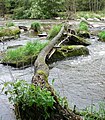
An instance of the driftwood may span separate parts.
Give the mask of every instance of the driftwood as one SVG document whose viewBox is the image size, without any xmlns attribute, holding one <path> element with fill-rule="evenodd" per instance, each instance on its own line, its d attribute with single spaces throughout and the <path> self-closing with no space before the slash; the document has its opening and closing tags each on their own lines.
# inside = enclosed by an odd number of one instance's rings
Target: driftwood
<svg viewBox="0 0 105 120">
<path fill-rule="evenodd" d="M 32 79 L 32 83 L 36 86 L 40 86 L 43 90 L 43 87 L 46 87 L 51 93 L 54 98 L 55 102 L 54 106 L 55 108 L 56 114 L 53 116 L 51 116 L 50 120 L 81 120 L 83 119 L 79 116 L 75 115 L 75 113 L 74 113 L 67 108 L 69 107 L 62 107 L 59 103 L 58 98 L 55 93 L 54 90 L 48 82 L 49 68 L 47 64 L 46 63 L 46 57 L 53 48 L 58 42 L 60 38 L 61 38 L 63 34 L 65 29 L 65 25 L 63 25 L 60 31 L 57 36 L 55 36 L 49 44 L 41 51 L 36 60 L 34 64 L 34 75 Z"/>
</svg>

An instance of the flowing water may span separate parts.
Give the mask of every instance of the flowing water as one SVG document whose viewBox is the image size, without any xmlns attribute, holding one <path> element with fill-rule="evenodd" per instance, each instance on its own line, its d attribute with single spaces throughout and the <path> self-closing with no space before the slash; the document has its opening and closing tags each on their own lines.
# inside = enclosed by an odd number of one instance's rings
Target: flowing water
<svg viewBox="0 0 105 120">
<path fill-rule="evenodd" d="M 86 56 L 76 57 L 57 62 L 52 64 L 53 68 L 50 70 L 49 81 L 51 84 L 52 79 L 55 79 L 54 85 L 53 85 L 56 90 L 63 96 L 66 96 L 68 100 L 70 106 L 76 105 L 79 109 L 85 108 L 85 107 L 94 103 L 94 104 L 99 102 L 105 100 L 105 43 L 101 42 L 99 42 L 97 37 L 93 36 L 89 40 L 91 41 L 92 45 L 88 46 L 90 53 L 90 55 Z M 33 74 L 33 66 L 23 69 L 16 69 L 12 67 L 8 66 L 3 66 L 5 65 L 0 64 L 0 90 L 2 87 L 4 82 L 7 81 L 14 81 L 18 79 L 22 80 L 23 79 L 28 80 L 26 81 L 30 82 Z M 0 99 L 0 120 L 14 120 L 16 119 L 14 114 L 12 105 L 9 103 L 7 97 L 2 93 L 1 92 Z M 0 50 L 6 50 L 8 46 L 17 45 L 22 45 L 26 44 L 27 41 L 33 41 L 36 39 L 32 37 L 30 38 L 25 35 L 22 35 L 18 40 L 14 41 L 5 42 L 5 44 L 0 43 Z M 99 23 L 96 27 L 97 23 L 94 23 L 95 29 L 104 29 L 104 24 Z"/>
</svg>

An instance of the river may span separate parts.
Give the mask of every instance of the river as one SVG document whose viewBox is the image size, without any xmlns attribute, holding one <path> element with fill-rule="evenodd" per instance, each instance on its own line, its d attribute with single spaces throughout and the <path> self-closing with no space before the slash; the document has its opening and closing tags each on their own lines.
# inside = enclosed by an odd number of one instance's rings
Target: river
<svg viewBox="0 0 105 120">
<path fill-rule="evenodd" d="M 93 104 L 97 104 L 100 101 L 104 101 L 105 99 L 105 43 L 101 42 L 99 42 L 97 37 L 93 36 L 90 37 L 92 38 L 88 40 L 92 43 L 88 48 L 90 52 L 90 55 L 86 56 L 84 56 L 69 58 L 65 60 L 54 63 L 50 66 L 54 66 L 50 69 L 49 81 L 51 84 L 52 79 L 55 79 L 54 84 L 53 86 L 60 95 L 63 96 L 67 97 L 70 107 L 73 107 L 73 105 L 76 105 L 78 109 L 82 109 L 89 105 Z M 3 66 L 5 65 L 0 64 L 0 89 L 1 89 L 3 85 L 2 83 L 6 81 L 14 81 L 18 79 L 23 80 L 23 79 L 29 82 L 30 82 L 33 74 L 33 66 L 23 69 L 16 69 L 12 67 L 8 66 Z M 8 101 L 7 97 L 3 94 L 1 92 L 0 99 L 0 120 L 14 120 L 16 119 L 13 111 L 13 107 Z M 5 42 L 5 44 L 0 43 L 0 50 L 6 50 L 7 47 L 11 45 L 22 45 L 26 44 L 27 41 L 32 40 L 32 41 L 36 40 L 35 38 L 26 36 L 24 35 L 20 35 L 22 36 L 18 40 L 14 41 Z M 92 30 L 97 29 L 104 29 L 104 23 L 95 22 L 97 23 L 90 22 L 96 27 Z M 21 24 L 26 25 L 27 22 L 30 23 L 30 22 L 22 21 Z M 15 21 L 16 25 L 20 23 L 20 21 Z"/>
</svg>

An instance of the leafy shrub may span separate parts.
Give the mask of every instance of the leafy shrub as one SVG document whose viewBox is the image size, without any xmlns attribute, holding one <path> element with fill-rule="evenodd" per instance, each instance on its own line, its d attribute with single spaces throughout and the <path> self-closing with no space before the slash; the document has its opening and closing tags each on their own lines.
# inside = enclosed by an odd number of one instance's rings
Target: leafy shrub
<svg viewBox="0 0 105 120">
<path fill-rule="evenodd" d="M 3 61 L 6 61 L 4 62 L 8 61 L 7 62 L 10 61 L 24 60 L 27 56 L 37 56 L 39 52 L 44 48 L 42 47 L 45 47 L 47 43 L 41 43 L 37 41 L 33 42 L 32 44 L 32 42 L 28 42 L 25 46 L 17 48 L 16 50 L 8 50 L 6 54 L 3 59 Z"/>
<path fill-rule="evenodd" d="M 6 25 L 8 27 L 14 26 L 16 25 L 12 22 L 7 22 Z"/>
<path fill-rule="evenodd" d="M 41 29 L 41 24 L 38 22 L 33 22 L 31 25 L 31 30 L 32 28 L 35 32 L 39 32 Z"/>
<path fill-rule="evenodd" d="M 16 82 L 8 82 L 4 84 L 4 86 L 3 90 L 6 86 L 5 94 L 10 96 L 8 98 L 9 100 L 12 104 L 20 106 L 24 111 L 27 110 L 27 107 L 31 108 L 32 107 L 34 108 L 35 106 L 40 109 L 42 109 L 43 113 L 42 115 L 47 119 L 50 115 L 50 112 L 48 112 L 49 107 L 51 109 L 53 109 L 53 105 L 55 101 L 54 100 L 53 96 L 51 96 L 51 92 L 49 91 L 45 88 L 41 89 L 41 88 L 37 86 L 36 88 L 33 84 L 28 84 L 26 81 L 22 80 L 21 81 L 17 80 Z M 35 108 L 34 110 L 36 110 Z"/>
<path fill-rule="evenodd" d="M 99 35 L 98 33 L 99 38 L 101 41 L 105 41 L 105 31 L 101 31 L 100 33 L 99 31 Z"/>
<path fill-rule="evenodd" d="M 58 34 L 61 29 L 62 25 L 61 24 L 57 25 L 53 26 L 53 27 L 49 32 L 48 39 L 52 39 L 53 38 Z"/>
</svg>

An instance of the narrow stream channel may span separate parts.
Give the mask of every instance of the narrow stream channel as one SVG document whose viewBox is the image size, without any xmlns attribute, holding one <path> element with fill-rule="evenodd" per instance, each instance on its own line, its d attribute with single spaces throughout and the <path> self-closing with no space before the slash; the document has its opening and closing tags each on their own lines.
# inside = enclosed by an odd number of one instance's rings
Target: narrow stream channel
<svg viewBox="0 0 105 120">
<path fill-rule="evenodd" d="M 76 105 L 79 109 L 85 108 L 85 107 L 94 103 L 95 104 L 96 104 L 100 101 L 101 101 L 105 100 L 105 43 L 101 42 L 99 42 L 97 37 L 92 36 L 91 39 L 88 39 L 91 41 L 92 45 L 88 46 L 90 53 L 90 55 L 66 59 L 67 60 L 57 62 L 52 64 L 54 66 L 50 71 L 49 80 L 50 84 L 53 78 L 54 80 L 55 78 L 54 87 L 62 96 L 66 96 L 68 100 L 70 106 Z M 33 66 L 28 68 L 19 70 L 9 66 L 5 66 L 1 64 L 0 65 L 0 89 L 1 89 L 3 85 L 2 83 L 6 81 L 14 81 L 18 79 L 23 80 L 23 79 L 28 81 L 29 82 L 30 82 L 33 74 Z M 6 96 L 1 93 L 0 98 L 0 120 L 16 120 L 13 110 L 13 109 L 12 105 L 10 105 Z M 0 50 L 2 49 L 6 49 L 8 45 L 12 45 L 19 44 L 24 45 L 29 40 L 35 40 L 35 38 L 29 38 L 26 36 L 21 36 L 21 37 L 23 41 L 20 39 L 16 41 L 14 41 L 6 42 L 4 46 L 2 45 L 4 44 L 0 43 Z"/>
</svg>

